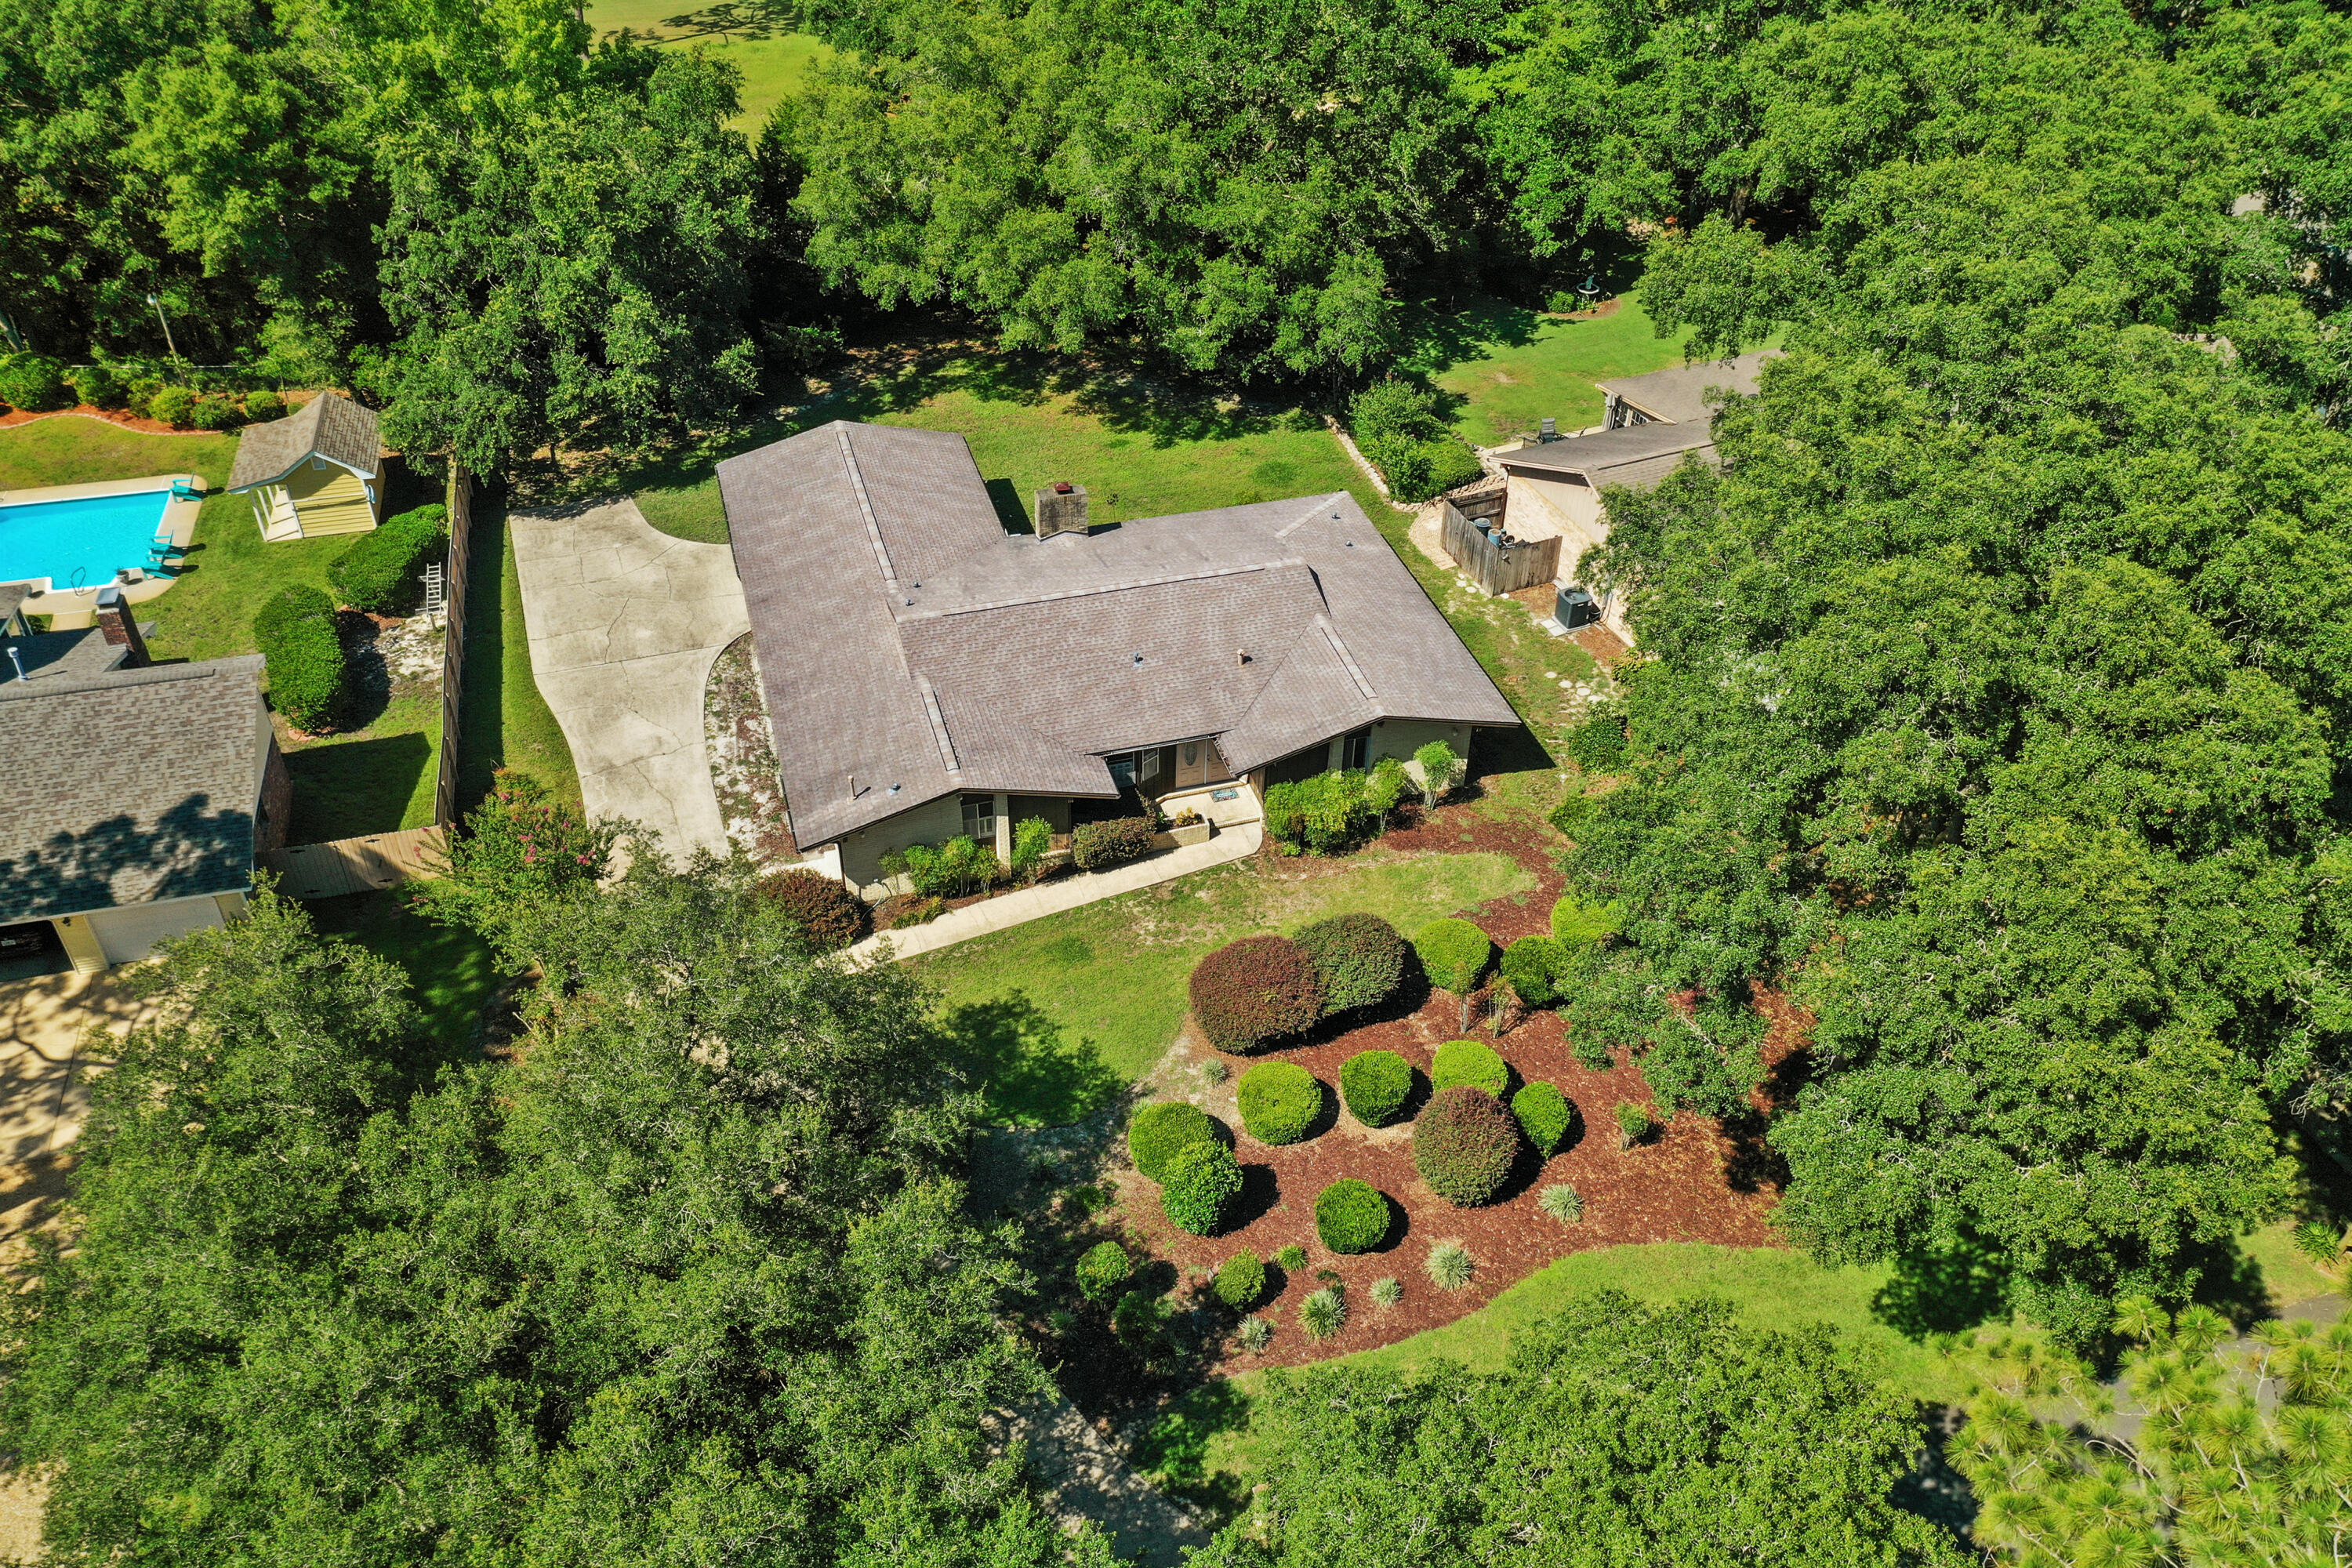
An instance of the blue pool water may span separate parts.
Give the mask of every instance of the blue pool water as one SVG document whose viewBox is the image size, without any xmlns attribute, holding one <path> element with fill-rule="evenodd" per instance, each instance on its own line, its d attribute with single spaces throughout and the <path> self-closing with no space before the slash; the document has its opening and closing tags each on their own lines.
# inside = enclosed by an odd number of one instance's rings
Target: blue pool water
<svg viewBox="0 0 2352 1568">
<path fill-rule="evenodd" d="M 119 569 L 146 565 L 152 542 L 160 530 L 170 493 L 166 487 L 115 496 L 35 502 L 0 507 L 0 583 L 47 577 L 57 591 L 110 583 Z"/>
</svg>

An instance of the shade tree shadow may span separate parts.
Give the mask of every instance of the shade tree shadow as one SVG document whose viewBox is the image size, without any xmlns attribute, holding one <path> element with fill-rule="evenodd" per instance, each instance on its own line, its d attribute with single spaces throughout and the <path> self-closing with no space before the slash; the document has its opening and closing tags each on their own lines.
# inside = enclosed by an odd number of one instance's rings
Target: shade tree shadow
<svg viewBox="0 0 2352 1568">
<path fill-rule="evenodd" d="M 1914 1249 L 1895 1258 L 1893 1276 L 1873 1297 L 1872 1311 L 1878 1320 L 1916 1342 L 1934 1335 L 1958 1333 L 2006 1315 L 2011 1296 L 2011 1272 L 2006 1260 L 1994 1247 L 1971 1238 L 1948 1247 Z"/>
<path fill-rule="evenodd" d="M 941 1017 L 957 1064 L 981 1087 L 992 1116 L 1029 1121 L 1050 1126 L 1075 1122 L 1118 1095 L 1125 1084 L 1102 1061 L 1090 1038 L 1075 1036 L 1036 1005 L 1024 990 L 1015 989 L 1001 996 L 952 1007 Z"/>
<path fill-rule="evenodd" d="M 1273 1166 L 1246 1163 L 1240 1167 L 1243 1179 L 1243 1188 L 1227 1212 L 1220 1235 L 1229 1235 L 1244 1229 L 1272 1211 L 1280 1198 L 1279 1186 Z"/>
<path fill-rule="evenodd" d="M 0 887 L 8 888 L 16 920 L 27 920 L 135 903 L 242 890 L 248 885 L 255 821 L 249 809 L 233 805 L 217 809 L 208 793 L 192 792 L 148 820 L 123 810 L 106 815 L 78 830 L 60 830 L 17 855 L 0 858 Z"/>
</svg>

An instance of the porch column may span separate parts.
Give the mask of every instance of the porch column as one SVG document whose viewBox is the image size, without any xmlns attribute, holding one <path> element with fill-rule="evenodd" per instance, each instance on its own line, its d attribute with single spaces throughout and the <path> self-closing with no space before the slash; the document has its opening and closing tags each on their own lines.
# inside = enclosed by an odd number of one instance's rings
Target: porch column
<svg viewBox="0 0 2352 1568">
<path fill-rule="evenodd" d="M 1013 854 L 1013 826 L 1009 815 L 1009 795 L 999 792 L 992 796 L 995 826 L 994 846 L 999 861 L 1009 868 Z"/>
</svg>

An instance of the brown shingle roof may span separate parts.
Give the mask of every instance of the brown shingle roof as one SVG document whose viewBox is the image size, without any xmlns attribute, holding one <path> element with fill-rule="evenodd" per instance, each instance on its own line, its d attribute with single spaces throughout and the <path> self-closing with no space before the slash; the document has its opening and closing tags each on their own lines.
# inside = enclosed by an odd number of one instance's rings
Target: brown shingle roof
<svg viewBox="0 0 2352 1568">
<path fill-rule="evenodd" d="M 1594 487 L 1619 485 L 1644 488 L 1656 484 L 1689 453 L 1710 464 L 1717 461 L 1709 425 L 1654 422 L 1552 441 L 1498 454 L 1498 460 L 1507 472 L 1541 477 L 1564 474 L 1579 475 Z"/>
<path fill-rule="evenodd" d="M 227 489 L 236 491 L 282 479 L 312 456 L 326 458 L 366 477 L 377 473 L 380 447 L 376 414 L 331 391 L 322 392 L 285 419 L 247 427 L 241 435 Z"/>
<path fill-rule="evenodd" d="M 0 799 L 0 924 L 242 889 L 249 885 L 254 856 L 254 816 L 267 758 L 267 723 L 259 686 L 263 659 L 247 656 L 221 660 L 0 682 L 0 748 L 16 760 L 10 788 Z"/>
<path fill-rule="evenodd" d="M 719 476 L 760 658 L 796 839 L 813 847 L 951 791 L 1113 795 L 1105 753 L 1209 735 L 1241 771 L 1381 717 L 1511 725 L 1517 717 L 1356 504 L 1345 492 L 1143 521 L 1046 541 L 1003 531 L 964 440 L 954 434 L 835 422 L 719 464 Z"/>
<path fill-rule="evenodd" d="M 1706 391 L 1720 387 L 1743 395 L 1757 392 L 1761 366 L 1778 353 L 1761 352 L 1720 361 L 1703 361 L 1675 368 L 1596 384 L 1603 393 L 1619 396 L 1655 420 L 1707 426 L 1713 412 L 1705 400 Z"/>
</svg>

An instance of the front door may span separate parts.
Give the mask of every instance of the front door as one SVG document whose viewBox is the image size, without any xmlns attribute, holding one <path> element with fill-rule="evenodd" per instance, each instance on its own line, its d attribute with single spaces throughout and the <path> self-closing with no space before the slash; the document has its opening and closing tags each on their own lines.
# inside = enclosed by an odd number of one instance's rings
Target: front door
<svg viewBox="0 0 2352 1568">
<path fill-rule="evenodd" d="M 1200 785 L 1207 782 L 1207 741 L 1195 740 L 1182 742 L 1178 746 L 1174 782 L 1175 787 L 1180 789 Z"/>
</svg>

